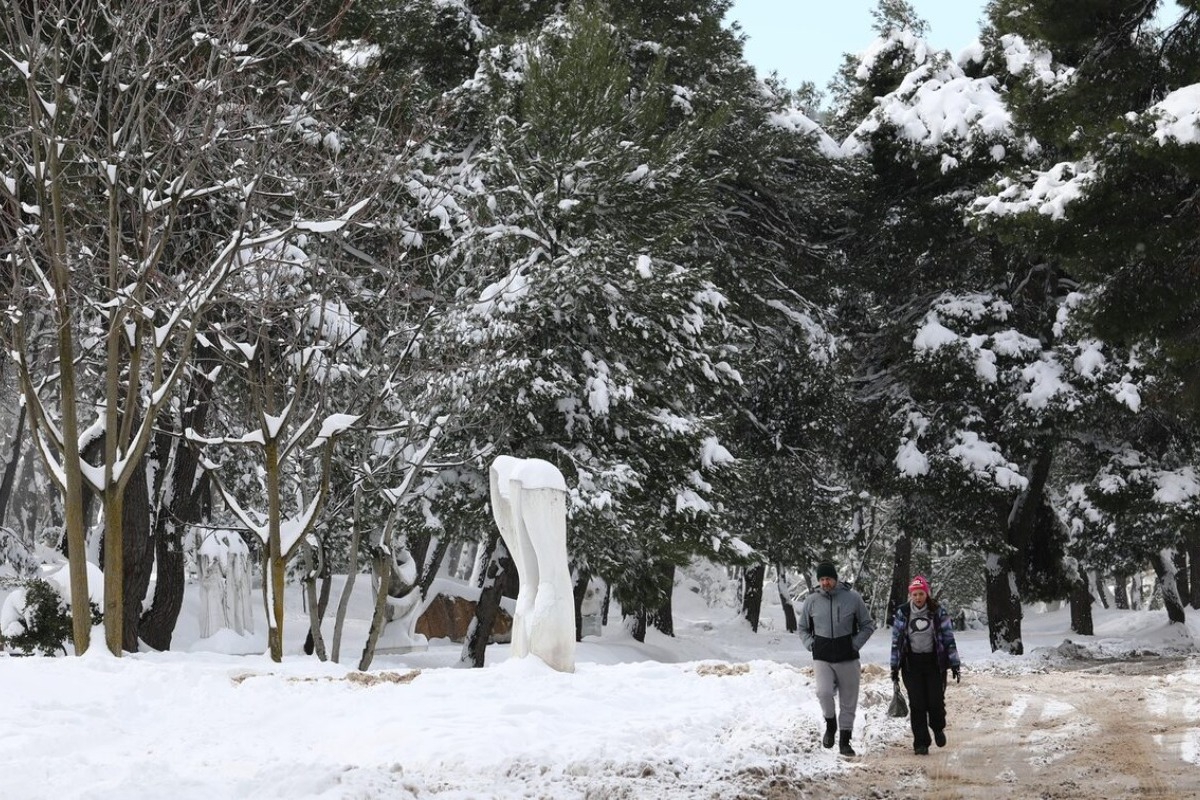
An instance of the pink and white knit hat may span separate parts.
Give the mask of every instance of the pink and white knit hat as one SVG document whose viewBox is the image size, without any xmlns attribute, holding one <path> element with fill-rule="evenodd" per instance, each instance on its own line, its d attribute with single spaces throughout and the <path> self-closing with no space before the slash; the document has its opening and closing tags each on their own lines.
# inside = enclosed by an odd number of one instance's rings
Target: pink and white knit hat
<svg viewBox="0 0 1200 800">
<path fill-rule="evenodd" d="M 930 594 L 930 586 L 928 581 L 924 576 L 918 575 L 913 578 L 908 587 L 910 593 L 915 590 L 919 590 L 925 592 L 926 596 Z"/>
</svg>

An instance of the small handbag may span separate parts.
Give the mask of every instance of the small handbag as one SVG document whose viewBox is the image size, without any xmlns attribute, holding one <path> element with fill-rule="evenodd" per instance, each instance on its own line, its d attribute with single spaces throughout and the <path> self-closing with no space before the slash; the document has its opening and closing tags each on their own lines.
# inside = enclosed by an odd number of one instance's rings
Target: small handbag
<svg viewBox="0 0 1200 800">
<path fill-rule="evenodd" d="M 909 710 L 903 694 L 900 688 L 899 680 L 893 683 L 893 696 L 888 708 L 888 715 L 892 717 L 905 717 L 909 715 Z"/>
</svg>

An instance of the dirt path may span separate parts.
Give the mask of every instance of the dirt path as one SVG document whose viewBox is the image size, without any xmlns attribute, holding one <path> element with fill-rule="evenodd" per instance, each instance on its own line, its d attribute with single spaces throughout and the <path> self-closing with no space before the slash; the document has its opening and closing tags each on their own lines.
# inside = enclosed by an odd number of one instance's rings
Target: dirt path
<svg viewBox="0 0 1200 800">
<path fill-rule="evenodd" d="M 952 800 L 1000 799 L 1065 800 L 1078 798 L 1188 800 L 1200 799 L 1200 765 L 1183 760 L 1184 747 L 1193 747 L 1199 722 L 1195 717 L 1198 686 L 1174 679 L 1184 662 L 1173 657 L 1153 660 L 1082 664 L 1077 668 L 1057 668 L 1030 674 L 965 673 L 963 684 L 950 686 L 947 694 L 949 746 L 921 757 L 913 754 L 906 720 L 878 720 L 890 735 L 899 731 L 901 738 L 875 742 L 844 776 L 830 778 L 825 785 L 829 798 Z"/>
<path fill-rule="evenodd" d="M 863 698 L 867 708 L 863 753 L 846 774 L 827 778 L 819 785 L 820 797 L 884 800 L 969 800 L 1002 797 L 1018 800 L 1118 799 L 1195 800 L 1200 797 L 1200 764 L 1194 763 L 1197 737 L 1200 733 L 1200 685 L 1179 679 L 1183 660 L 1158 658 L 1135 661 L 1068 665 L 1034 673 L 966 672 L 961 683 L 948 689 L 948 746 L 923 757 L 912 754 L 908 722 L 879 716 L 878 705 L 891 695 L 886 676 L 872 676 Z M 772 800 L 816 796 L 817 785 L 764 792 Z"/>
</svg>

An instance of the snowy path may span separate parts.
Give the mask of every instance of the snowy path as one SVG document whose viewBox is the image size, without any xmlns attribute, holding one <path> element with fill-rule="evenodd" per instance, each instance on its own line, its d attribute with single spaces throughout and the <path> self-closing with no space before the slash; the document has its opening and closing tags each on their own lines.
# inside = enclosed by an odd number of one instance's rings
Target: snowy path
<svg viewBox="0 0 1200 800">
<path fill-rule="evenodd" d="M 1078 798 L 1189 800 L 1200 798 L 1200 769 L 1195 762 L 1200 738 L 1200 685 L 1193 664 L 1181 659 L 1153 659 L 1060 666 L 1046 671 L 1013 674 L 995 670 L 966 673 L 963 684 L 948 689 L 949 747 L 922 758 L 912 754 L 906 720 L 883 721 L 893 739 L 869 749 L 850 772 L 821 786 L 827 797 L 938 800 L 974 800 L 1002 796 L 1019 800 L 1066 800 Z M 778 800 L 819 796 L 797 788 L 796 792 L 760 795 Z"/>
</svg>

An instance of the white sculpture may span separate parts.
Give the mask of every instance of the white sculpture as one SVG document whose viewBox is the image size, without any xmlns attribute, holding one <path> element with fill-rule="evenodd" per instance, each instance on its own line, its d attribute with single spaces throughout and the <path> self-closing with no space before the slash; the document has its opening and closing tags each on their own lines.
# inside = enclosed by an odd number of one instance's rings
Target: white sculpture
<svg viewBox="0 0 1200 800">
<path fill-rule="evenodd" d="M 566 484 L 561 472 L 552 464 L 543 460 L 498 456 L 490 466 L 490 485 L 493 517 L 516 566 L 520 580 L 513 620 L 511 651 L 513 658 L 533 654 L 558 671 L 574 672 L 575 634 L 574 602 L 566 548 Z"/>
<path fill-rule="evenodd" d="M 237 533 L 222 530 L 210 532 L 204 536 L 198 548 L 197 557 L 201 591 L 200 638 L 212 637 L 219 629 L 228 628 L 240 635 L 254 633 L 253 608 L 251 601 L 251 569 L 249 548 Z"/>
</svg>

